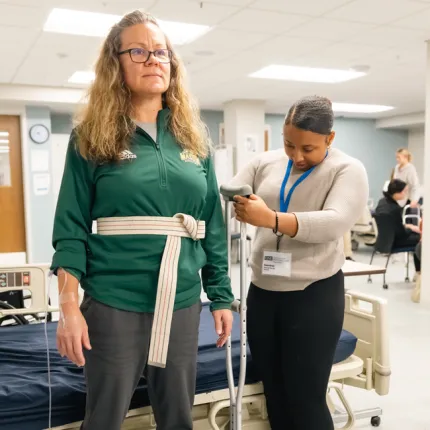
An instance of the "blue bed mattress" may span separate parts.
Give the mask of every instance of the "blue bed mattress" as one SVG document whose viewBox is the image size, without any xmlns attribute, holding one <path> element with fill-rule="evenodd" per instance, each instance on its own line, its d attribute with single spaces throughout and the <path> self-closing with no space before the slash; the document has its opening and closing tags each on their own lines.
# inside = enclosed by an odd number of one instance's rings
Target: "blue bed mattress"
<svg viewBox="0 0 430 430">
<path fill-rule="evenodd" d="M 0 328 L 0 430 L 41 430 L 48 427 L 48 388 L 46 348 L 43 323 L 31 325 Z M 47 327 L 49 340 L 51 371 L 52 397 L 52 426 L 59 426 L 83 419 L 85 401 L 85 385 L 83 369 L 78 368 L 65 359 L 61 358 L 56 349 L 56 323 L 49 323 Z M 208 306 L 203 305 L 200 328 L 197 383 L 196 394 L 227 388 L 225 361 L 225 349 L 216 349 L 214 325 Z M 341 362 L 354 352 L 357 339 L 351 334 L 344 331 L 339 342 L 334 362 Z M 236 382 L 238 376 L 240 355 L 239 336 L 239 319 L 235 318 L 232 338 L 233 342 L 232 347 L 233 365 Z M 133 398 L 131 408 L 141 407 L 149 404 L 145 380 L 142 378 Z M 258 382 L 252 367 L 252 358 L 248 355 L 247 383 Z"/>
</svg>

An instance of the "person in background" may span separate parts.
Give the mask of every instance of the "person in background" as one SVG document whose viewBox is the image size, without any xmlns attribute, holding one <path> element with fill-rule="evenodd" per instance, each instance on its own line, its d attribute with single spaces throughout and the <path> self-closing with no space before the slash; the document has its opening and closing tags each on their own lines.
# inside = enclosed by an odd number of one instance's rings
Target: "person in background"
<svg viewBox="0 0 430 430">
<path fill-rule="evenodd" d="M 399 179 L 406 183 L 408 187 L 408 191 L 404 198 L 397 203 L 402 207 L 409 203 L 412 208 L 416 208 L 420 199 L 420 185 L 418 175 L 415 167 L 412 163 L 412 154 L 405 148 L 397 149 L 396 156 L 397 164 L 394 169 L 391 179 Z"/>
<path fill-rule="evenodd" d="M 88 103 L 82 119 L 71 135 L 55 217 L 53 236 L 54 255 L 51 269 L 58 275 L 61 318 L 58 325 L 57 340 L 59 352 L 80 366 L 84 366 L 87 386 L 86 409 L 82 430 L 120 430 L 136 386 L 144 374 L 147 381 L 149 396 L 158 430 L 193 429 L 191 412 L 194 400 L 201 302 L 201 283 L 211 303 L 219 347 L 224 345 L 230 333 L 232 324 L 231 304 L 234 299 L 229 279 L 225 227 L 207 132 L 196 105 L 184 85 L 183 65 L 168 39 L 151 16 L 137 10 L 123 17 L 110 31 L 104 43 L 95 68 L 95 79 L 89 91 Z M 86 292 L 80 308 L 78 302 L 78 283 Z M 97 234 L 92 234 L 92 221 L 97 219 Z"/>
<path fill-rule="evenodd" d="M 333 130 L 334 116 L 331 102 L 324 97 L 312 96 L 297 101 L 289 110 L 283 127 L 284 149 L 261 153 L 233 178 L 231 185 L 250 185 L 254 191 L 250 198 L 235 197 L 235 215 L 238 220 L 257 227 L 251 257 L 252 279 L 247 300 L 248 335 L 253 364 L 263 382 L 270 424 L 272 430 L 333 430 L 333 421 L 326 401 L 327 387 L 337 345 L 343 325 L 345 293 L 342 267 L 345 261 L 343 239 L 344 234 L 351 229 L 367 204 L 369 187 L 365 168 L 359 161 L 332 147 L 335 135 Z"/>
<path fill-rule="evenodd" d="M 403 225 L 403 211 L 398 202 L 404 200 L 409 193 L 407 183 L 398 179 L 393 179 L 389 184 L 387 190 L 383 193 L 384 197 L 380 199 L 374 213 L 374 217 L 384 216 L 384 222 L 391 222 L 389 227 L 394 233 L 394 241 L 393 246 L 398 248 L 414 246 L 419 244 L 421 232 L 419 226 L 409 224 Z M 414 253 L 414 263 L 417 276 L 419 276 L 421 266 L 420 261 Z"/>
</svg>

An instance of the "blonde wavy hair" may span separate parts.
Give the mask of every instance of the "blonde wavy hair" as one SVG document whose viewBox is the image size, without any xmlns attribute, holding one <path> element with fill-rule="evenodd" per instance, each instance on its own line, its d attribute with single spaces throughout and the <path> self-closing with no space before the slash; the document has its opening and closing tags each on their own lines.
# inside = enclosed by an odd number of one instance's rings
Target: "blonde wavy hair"
<svg viewBox="0 0 430 430">
<path fill-rule="evenodd" d="M 396 151 L 398 155 L 399 154 L 406 156 L 408 162 L 412 162 L 412 154 L 408 149 L 404 148 L 401 148 Z"/>
<path fill-rule="evenodd" d="M 82 112 L 78 115 L 76 128 L 77 142 L 81 155 L 85 158 L 101 162 L 105 162 L 117 160 L 120 153 L 129 148 L 131 137 L 137 128 L 131 119 L 133 112 L 133 106 L 131 100 L 131 93 L 125 84 L 118 56 L 121 43 L 120 37 L 122 32 L 125 28 L 139 24 L 151 23 L 159 26 L 155 18 L 144 12 L 137 10 L 126 15 L 116 24 L 111 29 L 103 45 L 95 67 L 95 79 L 88 90 L 87 103 Z M 201 158 L 206 158 L 209 154 L 211 145 L 207 128 L 200 117 L 200 112 L 197 104 L 185 86 L 185 70 L 181 60 L 172 48 L 172 44 L 165 35 L 168 49 L 172 51 L 170 86 L 163 96 L 165 103 L 170 110 L 169 129 L 180 146 Z"/>
</svg>

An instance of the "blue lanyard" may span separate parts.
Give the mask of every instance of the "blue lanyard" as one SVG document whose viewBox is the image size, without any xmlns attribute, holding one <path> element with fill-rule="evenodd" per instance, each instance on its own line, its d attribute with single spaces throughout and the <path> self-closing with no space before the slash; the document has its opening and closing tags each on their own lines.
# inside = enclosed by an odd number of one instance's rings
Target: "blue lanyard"
<svg viewBox="0 0 430 430">
<path fill-rule="evenodd" d="M 298 178 L 289 191 L 284 201 L 284 198 L 286 185 L 290 176 L 292 167 L 293 166 L 293 162 L 290 158 L 281 188 L 280 193 L 280 211 L 284 213 L 288 211 L 289 206 L 292 195 L 296 187 L 308 177 L 317 166 L 317 164 L 305 172 Z M 327 151 L 325 158 L 327 157 L 328 153 Z"/>
</svg>

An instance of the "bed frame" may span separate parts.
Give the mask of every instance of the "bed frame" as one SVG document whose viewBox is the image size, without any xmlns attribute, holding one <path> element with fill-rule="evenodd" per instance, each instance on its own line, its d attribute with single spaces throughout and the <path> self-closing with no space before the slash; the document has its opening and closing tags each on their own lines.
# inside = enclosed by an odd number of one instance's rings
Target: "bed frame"
<svg viewBox="0 0 430 430">
<path fill-rule="evenodd" d="M 353 291 L 347 291 L 345 295 L 345 315 L 344 328 L 354 334 L 358 339 L 356 350 L 353 355 L 343 362 L 334 365 L 331 373 L 327 400 L 332 412 L 335 423 L 344 423 L 343 429 L 351 429 L 357 419 L 370 418 L 374 426 L 379 425 L 382 409 L 376 408 L 354 412 L 342 389 L 346 385 L 369 391 L 373 390 L 381 396 L 389 393 L 390 371 L 387 317 L 387 304 L 385 300 Z M 231 419 L 230 402 L 230 389 L 225 389 L 196 395 L 193 412 L 195 430 L 211 429 L 216 430 L 229 428 Z M 25 272 L 30 274 L 31 286 L 2 288 L 2 291 L 22 290 L 31 292 L 32 298 L 31 307 L 24 309 L 0 310 L 0 318 L 7 315 L 16 314 L 22 315 L 57 311 L 58 310 L 48 305 L 47 283 L 49 267 L 46 263 L 39 265 L 25 265 L 18 267 L 1 267 L 0 273 L 17 272 Z M 242 397 L 242 428 L 254 430 L 270 429 L 264 399 L 262 383 L 245 385 Z M 150 406 L 129 411 L 123 429 L 155 429 L 155 421 Z M 343 269 L 345 276 L 360 276 L 381 273 L 386 269 L 365 264 L 347 261 Z M 81 423 L 77 422 L 56 428 L 52 430 L 67 430 L 78 429 Z M 340 400 L 343 410 L 336 409 L 333 400 L 334 395 Z M 235 311 L 241 310 L 237 302 Z"/>
</svg>

